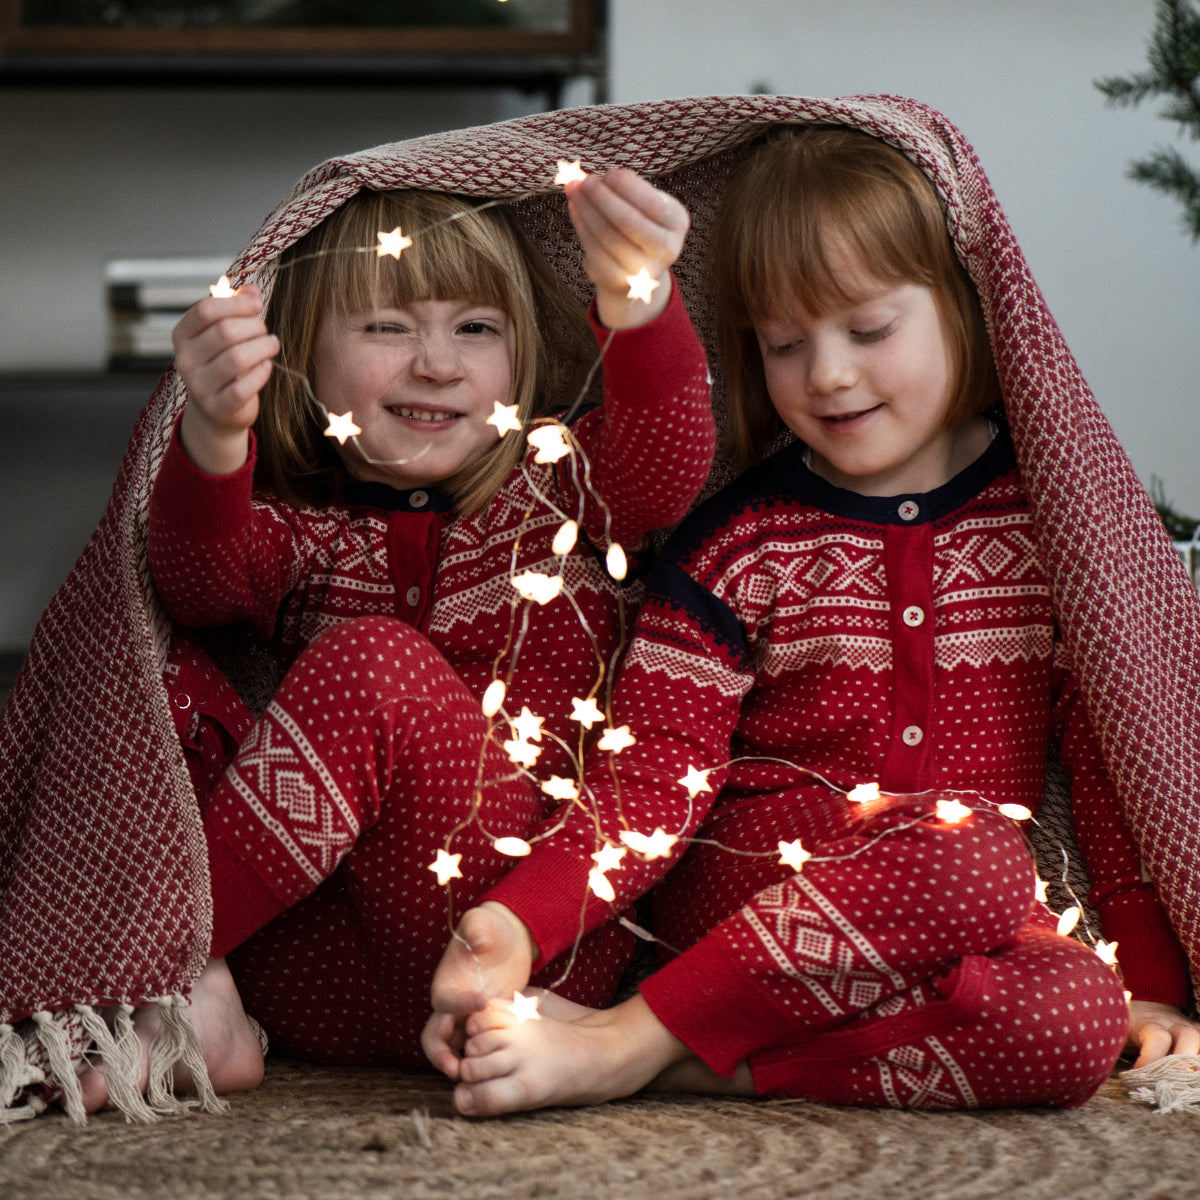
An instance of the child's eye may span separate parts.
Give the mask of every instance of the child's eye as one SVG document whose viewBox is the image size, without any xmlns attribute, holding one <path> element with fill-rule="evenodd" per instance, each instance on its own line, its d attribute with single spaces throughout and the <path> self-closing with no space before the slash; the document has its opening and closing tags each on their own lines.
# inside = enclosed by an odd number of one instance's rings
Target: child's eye
<svg viewBox="0 0 1200 1200">
<path fill-rule="evenodd" d="M 780 357 L 785 356 L 794 352 L 800 348 L 804 342 L 800 339 L 795 339 L 790 341 L 773 344 L 768 344 L 768 352 L 771 356 Z"/>
<path fill-rule="evenodd" d="M 856 341 L 863 344 L 868 344 L 884 340 L 894 332 L 897 324 L 893 321 L 883 326 L 864 330 L 851 330 L 851 337 Z"/>
<path fill-rule="evenodd" d="M 498 332 L 497 328 L 492 324 L 485 321 L 480 320 L 467 322 L 459 327 L 459 332 L 468 335 L 473 335 L 494 334 Z"/>
<path fill-rule="evenodd" d="M 364 326 L 364 332 L 372 334 L 404 333 L 408 332 L 407 327 L 393 322 L 370 322 Z"/>
</svg>

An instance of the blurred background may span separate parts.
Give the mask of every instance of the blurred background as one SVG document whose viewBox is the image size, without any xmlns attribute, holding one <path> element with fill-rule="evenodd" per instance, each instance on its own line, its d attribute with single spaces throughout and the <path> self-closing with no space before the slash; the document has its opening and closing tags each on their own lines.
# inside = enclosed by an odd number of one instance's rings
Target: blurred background
<svg viewBox="0 0 1200 1200">
<path fill-rule="evenodd" d="M 1068 342 L 1145 483 L 1155 480 L 1177 510 L 1200 515 L 1197 383 L 1200 372 L 1200 246 L 1192 244 L 1175 201 L 1126 178 L 1127 163 L 1178 137 L 1153 100 L 1135 108 L 1109 108 L 1093 81 L 1144 70 L 1155 0 L 617 0 L 450 0 L 348 7 L 447 22 L 425 43 L 382 33 L 368 45 L 327 32 L 276 53 L 287 31 L 200 36 L 162 25 L 139 41 L 123 40 L 116 23 L 141 9 L 173 10 L 201 22 L 222 6 L 11 3 L 0 46 L 0 658 L 18 662 L 38 616 L 82 548 L 104 505 L 134 419 L 153 386 L 152 355 L 114 351 L 113 327 L 137 296 L 151 293 L 153 271 L 180 271 L 179 259 L 229 260 L 301 174 L 328 156 L 439 130 L 492 122 L 550 107 L 756 91 L 824 96 L 884 92 L 912 95 L 945 112 L 974 143 Z M 94 29 L 63 34 L 85 8 L 99 13 Z M 242 0 L 246 11 L 290 7 Z"/>
</svg>

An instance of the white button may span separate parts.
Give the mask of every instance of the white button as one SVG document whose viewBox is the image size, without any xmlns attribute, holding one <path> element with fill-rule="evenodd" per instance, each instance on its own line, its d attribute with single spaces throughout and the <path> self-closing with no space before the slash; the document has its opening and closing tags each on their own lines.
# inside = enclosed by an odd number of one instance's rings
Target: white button
<svg viewBox="0 0 1200 1200">
<path fill-rule="evenodd" d="M 903 619 L 905 624 L 914 628 L 920 626 L 925 621 L 925 614 L 922 608 L 914 605 L 906 608 L 903 613 Z"/>
<path fill-rule="evenodd" d="M 191 697 L 185 693 L 179 693 L 174 696 L 174 701 L 175 707 L 182 711 L 186 711 L 191 705 Z"/>
<path fill-rule="evenodd" d="M 906 500 L 899 505 L 898 512 L 899 516 L 906 521 L 912 521 L 919 515 L 920 509 L 918 504 L 912 500 Z"/>
<path fill-rule="evenodd" d="M 429 501 L 429 496 L 427 492 L 423 490 L 415 490 L 410 495 L 410 503 L 411 507 L 419 509 L 424 507 Z"/>
<path fill-rule="evenodd" d="M 917 746 L 923 739 L 923 730 L 918 726 L 912 725 L 905 728 L 902 733 L 902 739 L 907 746 Z"/>
<path fill-rule="evenodd" d="M 418 605 L 421 597 L 420 587 L 414 586 L 409 588 L 406 594 L 406 599 L 409 606 L 414 607 Z"/>
</svg>

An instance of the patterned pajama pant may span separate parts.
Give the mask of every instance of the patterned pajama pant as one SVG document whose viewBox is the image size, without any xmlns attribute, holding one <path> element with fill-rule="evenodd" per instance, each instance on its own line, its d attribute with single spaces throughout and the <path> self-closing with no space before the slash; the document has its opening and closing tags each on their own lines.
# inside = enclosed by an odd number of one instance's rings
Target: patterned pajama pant
<svg viewBox="0 0 1200 1200">
<path fill-rule="evenodd" d="M 458 917 L 513 864 L 491 846 L 499 835 L 524 836 L 545 814 L 535 789 L 493 744 L 485 753 L 482 778 L 489 781 L 476 813 L 473 802 L 487 727 L 480 706 L 440 653 L 412 627 L 388 618 L 364 618 L 339 625 L 306 647 L 214 790 L 203 814 L 213 876 L 214 955 L 227 954 L 245 1006 L 267 1029 L 273 1046 L 288 1054 L 327 1062 L 427 1066 L 417 1040 L 430 1008 L 430 979 Z M 588 1005 L 608 1004 L 628 958 L 627 934 L 613 924 L 585 939 L 561 993 Z M 443 888 L 430 866 L 451 833 L 463 876 Z M 534 983 L 555 982 L 564 964 L 555 962 L 536 974 Z"/>
<path fill-rule="evenodd" d="M 748 1061 L 757 1091 L 840 1104 L 908 1108 L 1071 1106 L 1085 1102 L 1108 1076 L 1125 1042 L 1129 1016 L 1120 980 L 1089 947 L 1055 933 L 1056 918 L 1032 899 L 1034 874 L 1029 851 L 1014 824 L 984 808 L 957 825 L 933 817 L 934 797 L 901 800 L 846 832 L 845 817 L 816 818 L 797 831 L 795 808 L 784 804 L 748 805 L 717 824 L 723 845 L 749 839 L 757 848 L 799 836 L 814 856 L 797 874 L 768 858 L 743 859 L 712 846 L 696 846 L 660 888 L 657 928 L 686 950 L 642 986 L 642 993 L 665 1025 L 715 1069 L 728 1075 L 740 1061 Z M 694 899 L 701 881 L 728 915 L 703 929 Z M 821 840 L 820 825 L 836 836 Z"/>
</svg>

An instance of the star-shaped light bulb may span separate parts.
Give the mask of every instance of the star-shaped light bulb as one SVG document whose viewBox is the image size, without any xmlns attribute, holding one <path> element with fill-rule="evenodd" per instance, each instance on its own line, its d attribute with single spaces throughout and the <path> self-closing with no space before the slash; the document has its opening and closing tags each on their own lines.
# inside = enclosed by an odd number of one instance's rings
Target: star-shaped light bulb
<svg viewBox="0 0 1200 1200">
<path fill-rule="evenodd" d="M 613 542 L 609 547 L 606 556 L 606 569 L 610 577 L 615 580 L 624 580 L 628 571 L 628 564 L 626 556 L 620 544 Z"/>
<path fill-rule="evenodd" d="M 586 179 L 588 174 L 581 168 L 581 159 L 572 162 L 564 159 L 559 159 L 556 164 L 557 173 L 554 180 L 555 186 L 564 186 L 569 183 Z"/>
<path fill-rule="evenodd" d="M 526 740 L 542 741 L 542 728 L 545 718 L 535 716 L 527 706 L 523 706 L 520 715 L 510 722 L 511 727 L 518 738 Z"/>
<path fill-rule="evenodd" d="M 503 744 L 503 749 L 512 762 L 528 769 L 533 767 L 541 753 L 541 748 L 523 739 L 506 740 Z"/>
<path fill-rule="evenodd" d="M 217 298 L 229 298 L 238 294 L 238 289 L 233 288 L 230 280 L 227 275 L 222 275 L 217 283 L 209 286 L 210 295 Z"/>
<path fill-rule="evenodd" d="M 657 828 L 649 835 L 626 829 L 620 833 L 620 840 L 626 845 L 647 860 L 651 860 L 669 856 L 678 840 L 676 836 L 665 832 L 661 828 Z"/>
<path fill-rule="evenodd" d="M 1118 943 L 1101 940 L 1096 943 L 1095 950 L 1096 954 L 1106 963 L 1110 965 L 1115 965 L 1117 961 L 1117 951 Z"/>
<path fill-rule="evenodd" d="M 1038 903 L 1046 903 L 1048 898 L 1048 884 L 1043 880 L 1038 877 L 1035 881 L 1035 898 Z"/>
<path fill-rule="evenodd" d="M 846 793 L 847 799 L 854 803 L 865 804 L 878 800 L 881 794 L 878 782 L 870 782 L 857 785 Z"/>
<path fill-rule="evenodd" d="M 390 233 L 381 231 L 377 233 L 379 244 L 376 249 L 377 257 L 391 256 L 398 261 L 402 251 L 413 244 L 412 239 L 402 234 L 400 226 L 396 226 Z"/>
<path fill-rule="evenodd" d="M 363 431 L 354 421 L 352 412 L 348 411 L 343 414 L 328 413 L 328 426 L 324 432 L 325 436 L 335 438 L 343 445 L 350 438 L 356 436 Z"/>
<path fill-rule="evenodd" d="M 948 824 L 959 824 L 971 815 L 972 810 L 954 798 L 937 800 L 935 807 L 935 814 L 938 819 Z"/>
<path fill-rule="evenodd" d="M 502 439 L 508 431 L 520 431 L 522 424 L 519 414 L 519 405 L 506 405 L 499 401 L 494 401 L 493 414 L 484 420 L 486 424 L 494 426 Z"/>
<path fill-rule="evenodd" d="M 624 725 L 616 728 L 606 728 L 597 744 L 598 749 L 619 753 L 636 743 L 636 737 L 632 734 L 628 725 Z"/>
<path fill-rule="evenodd" d="M 779 860 L 781 864 L 788 866 L 797 871 L 801 870 L 803 863 L 813 856 L 802 846 L 800 839 L 795 839 L 790 842 L 778 842 Z"/>
<path fill-rule="evenodd" d="M 578 522 L 571 520 L 567 520 L 559 528 L 552 543 L 552 550 L 556 555 L 563 556 L 570 553 L 576 544 L 578 535 Z"/>
<path fill-rule="evenodd" d="M 652 277 L 644 267 L 634 275 L 627 276 L 626 281 L 629 287 L 628 298 L 639 300 L 649 305 L 653 293 L 660 285 L 660 281 Z"/>
<path fill-rule="evenodd" d="M 496 838 L 493 843 L 493 848 L 500 853 L 512 857 L 521 857 L 528 856 L 532 850 L 531 845 L 523 839 L 513 836 Z"/>
<path fill-rule="evenodd" d="M 566 427 L 557 422 L 537 426 L 528 433 L 527 440 L 538 452 L 533 460 L 540 464 L 554 463 L 571 452 L 565 435 Z"/>
<path fill-rule="evenodd" d="M 540 1019 L 541 1015 L 539 1011 L 537 996 L 525 996 L 518 992 L 514 996 L 510 1006 L 512 1012 L 518 1023 L 523 1023 L 527 1021 Z"/>
<path fill-rule="evenodd" d="M 543 793 L 557 800 L 563 801 L 577 799 L 580 793 L 578 784 L 574 781 L 554 774 L 550 779 L 542 782 L 540 786 Z"/>
<path fill-rule="evenodd" d="M 627 852 L 625 848 L 606 842 L 599 850 L 593 853 L 592 857 L 596 864 L 596 869 L 605 872 L 619 868 Z"/>
<path fill-rule="evenodd" d="M 686 774 L 677 781 L 688 790 L 689 798 L 694 799 L 700 792 L 711 792 L 712 788 L 708 781 L 710 770 L 700 770 L 689 764 L 689 768 Z"/>
<path fill-rule="evenodd" d="M 592 725 L 605 719 L 605 715 L 600 709 L 593 698 L 582 699 L 578 698 L 572 698 L 572 711 L 570 719 L 581 724 L 586 728 L 590 729 Z"/>
<path fill-rule="evenodd" d="M 461 854 L 450 854 L 443 849 L 439 849 L 435 862 L 429 865 L 429 869 L 436 873 L 439 885 L 446 886 L 452 878 L 462 878 L 462 873 L 459 867 L 462 858 Z"/>
<path fill-rule="evenodd" d="M 500 710 L 503 704 L 506 693 L 506 685 L 501 679 L 493 679 L 485 690 L 481 703 L 482 710 L 485 716 L 489 718 L 494 717 Z"/>
<path fill-rule="evenodd" d="M 1079 907 L 1075 906 L 1065 911 L 1060 915 L 1056 931 L 1061 935 L 1065 936 L 1071 933 L 1078 924 L 1083 914 Z"/>
<path fill-rule="evenodd" d="M 564 582 L 562 575 L 549 576 L 541 572 L 527 571 L 522 574 L 512 578 L 511 582 L 513 586 L 523 598 L 534 601 L 540 605 L 548 604 L 558 596 L 562 589 Z"/>
</svg>

